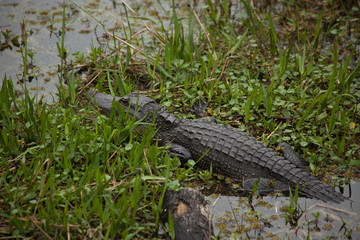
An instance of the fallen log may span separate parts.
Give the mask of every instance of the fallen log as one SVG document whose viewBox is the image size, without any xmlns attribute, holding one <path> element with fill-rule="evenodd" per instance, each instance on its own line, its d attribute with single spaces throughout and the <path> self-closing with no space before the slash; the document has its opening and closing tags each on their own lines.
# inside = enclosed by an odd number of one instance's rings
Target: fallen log
<svg viewBox="0 0 360 240">
<path fill-rule="evenodd" d="M 204 196 L 198 191 L 194 189 L 190 188 L 185 188 L 179 191 L 168 190 L 165 194 L 163 204 L 163 212 L 161 216 L 162 222 L 164 223 L 168 222 L 169 216 L 169 212 L 172 218 L 174 226 L 175 234 L 175 240 L 206 240 L 210 239 L 213 234 L 213 228 Z"/>
</svg>

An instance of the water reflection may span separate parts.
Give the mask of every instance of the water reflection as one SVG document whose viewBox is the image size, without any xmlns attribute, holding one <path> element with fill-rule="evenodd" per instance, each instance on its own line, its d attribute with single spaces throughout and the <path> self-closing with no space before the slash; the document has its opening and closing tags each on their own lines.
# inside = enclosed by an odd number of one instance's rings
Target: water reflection
<svg viewBox="0 0 360 240">
<path fill-rule="evenodd" d="M 292 237 L 292 239 L 306 239 L 309 233 L 313 239 L 322 239 L 332 237 L 343 239 L 346 236 L 350 236 L 354 239 L 360 239 L 360 182 L 349 184 L 350 188 L 345 188 L 344 196 L 349 196 L 351 191 L 351 195 L 350 199 L 338 204 L 327 203 L 317 200 L 300 197 L 298 203 L 303 214 L 298 214 L 299 218 L 292 227 L 289 219 L 287 222 L 286 206 L 289 206 L 289 197 L 272 197 L 266 196 L 261 199 L 254 200 L 252 205 L 254 209 L 249 205 L 246 197 L 222 196 L 213 195 L 206 198 L 210 202 L 209 208 L 212 212 L 212 219 L 215 230 L 215 234 L 220 236 L 225 239 L 243 236 L 256 237 L 261 234 L 261 236 L 274 237 L 285 239 Z M 295 232 L 296 228 L 297 234 Z"/>
<path fill-rule="evenodd" d="M 33 54 L 33 58 L 27 60 L 33 60 L 33 66 L 28 66 L 29 71 L 27 81 L 23 81 L 23 57 L 19 47 L 6 48 L 0 54 L 0 86 L 5 76 L 12 78 L 15 84 L 15 89 L 22 90 L 21 83 L 26 84 L 27 88 L 40 96 L 45 95 L 45 101 L 52 102 L 56 94 L 59 82 L 58 73 L 58 67 L 60 61 L 57 43 L 61 43 L 63 0 L 50 1 L 44 0 L 6 0 L 0 2 L 0 31 L 7 29 L 15 36 L 21 36 L 20 22 L 24 22 L 26 31 L 28 35 L 27 40 L 28 53 Z M 121 1 L 93 0 L 95 1 L 74 1 L 78 6 L 68 2 L 65 8 L 66 12 L 66 26 L 65 47 L 68 53 L 68 64 L 74 58 L 73 54 L 80 51 L 87 55 L 91 53 L 91 47 L 102 47 L 99 41 L 104 31 L 98 27 L 100 22 L 105 26 L 106 30 L 120 37 L 125 37 L 124 31 L 129 31 L 130 23 L 132 31 L 136 32 L 143 27 L 141 21 L 135 17 L 126 18 L 124 7 Z M 162 28 L 157 18 L 162 18 L 166 28 L 171 9 L 171 1 L 135 0 L 137 1 L 127 1 L 128 6 L 135 10 L 139 16 L 145 16 L 155 30 Z M 183 1 L 177 3 L 179 14 L 188 13 L 193 1 Z M 145 43 L 152 40 L 150 36 L 143 36 L 146 32 L 141 34 L 145 39 Z M 81 11 L 80 7 L 86 11 Z"/>
</svg>

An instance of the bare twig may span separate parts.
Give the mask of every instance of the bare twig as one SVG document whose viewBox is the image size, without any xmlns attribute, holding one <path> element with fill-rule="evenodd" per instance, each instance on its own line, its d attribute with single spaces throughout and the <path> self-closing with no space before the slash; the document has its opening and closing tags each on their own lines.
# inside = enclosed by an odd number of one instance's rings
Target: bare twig
<svg viewBox="0 0 360 240">
<path fill-rule="evenodd" d="M 45 232 L 33 217 L 32 215 L 30 218 L 29 216 L 29 220 L 44 234 L 47 239 L 52 239 L 52 237 Z"/>
<path fill-rule="evenodd" d="M 107 31 L 103 23 L 102 23 L 97 19 L 80 6 L 71 0 L 69 1 L 71 2 L 86 13 L 102 26 L 105 32 L 105 34 L 114 38 L 138 52 L 142 54 L 142 55 L 146 55 L 145 53 L 121 38 L 116 36 L 111 33 Z M 146 24 L 143 20 L 141 20 L 145 26 L 147 30 L 157 38 L 161 42 L 163 42 L 164 41 L 160 39 Z M 138 16 L 134 10 L 124 1 L 122 0 L 123 4 L 127 6 L 130 10 Z M 155 61 L 157 60 L 151 56 L 147 56 L 150 58 Z M 140 16 L 139 18 L 141 19 Z M 159 63 L 161 64 L 160 61 Z"/>
<path fill-rule="evenodd" d="M 212 227 L 211 229 L 212 222 L 212 218 L 214 210 L 215 205 L 216 205 L 219 200 L 221 196 L 219 196 L 211 206 L 211 208 L 209 218 L 209 232 L 211 236 L 211 231 Z"/>
<path fill-rule="evenodd" d="M 149 163 L 148 159 L 147 158 L 145 150 L 143 152 L 145 160 L 149 170 L 151 177 L 153 174 L 152 175 L 151 165 Z"/>
<path fill-rule="evenodd" d="M 48 172 L 50 165 L 50 159 L 46 159 L 45 163 L 43 164 L 47 163 L 47 167 L 45 171 L 45 176 L 44 174 L 43 180 L 41 185 L 41 189 L 39 195 L 37 203 L 34 210 L 34 214 L 36 213 L 39 203 L 41 199 L 41 195 L 42 195 L 45 184 L 45 181 L 47 177 Z"/>
<path fill-rule="evenodd" d="M 270 138 L 278 129 L 281 125 L 282 124 L 279 124 L 274 131 L 271 132 L 267 137 L 267 139 L 271 139 Z"/>
<path fill-rule="evenodd" d="M 204 27 L 199 18 L 194 10 L 193 11 L 194 16 L 195 14 L 196 19 L 200 25 L 208 41 L 209 45 L 210 46 L 212 45 L 210 38 Z M 214 50 L 213 55 L 215 60 L 217 60 L 217 56 L 215 51 Z M 212 52 L 211 48 L 209 47 L 209 51 Z"/>
<path fill-rule="evenodd" d="M 295 234 L 298 230 L 301 224 L 306 216 L 307 213 L 312 209 L 316 207 L 319 207 L 329 209 L 333 211 L 339 212 L 344 214 L 356 216 L 358 214 L 353 212 L 352 212 L 337 208 L 322 204 L 313 204 L 305 211 L 299 220 L 297 225 L 290 237 L 291 240 Z"/>
<path fill-rule="evenodd" d="M 68 223 L 67 226 L 67 239 L 69 240 L 71 239 L 70 235 L 71 237 L 70 232 L 70 227 Z"/>
<path fill-rule="evenodd" d="M 144 51 L 143 53 L 143 51 L 138 49 L 134 46 L 129 43 L 121 38 L 116 36 L 111 33 L 107 32 L 106 34 L 107 34 L 112 37 L 124 44 L 128 46 L 134 50 L 145 56 L 146 55 Z M 147 56 L 150 58 L 154 61 L 155 61 L 157 60 L 153 57 L 151 56 Z"/>
<path fill-rule="evenodd" d="M 166 42 L 162 39 L 161 39 L 159 35 L 152 31 L 146 23 L 142 20 L 141 16 L 138 15 L 126 2 L 127 1 L 121 0 L 122 3 L 134 14 L 139 18 L 144 25 L 147 30 L 156 38 L 164 45 L 165 43 Z"/>
<path fill-rule="evenodd" d="M 40 173 L 40 172 L 45 164 L 50 160 L 48 159 L 46 159 L 42 165 L 41 165 L 39 169 L 35 175 L 33 179 L 29 185 L 27 189 L 22 195 L 20 198 L 19 202 L 23 202 L 22 201 L 24 197 L 27 193 L 33 184 Z"/>
<path fill-rule="evenodd" d="M 103 71 L 104 70 L 99 70 L 97 74 L 84 86 L 84 88 L 82 88 L 79 94 L 80 94 L 84 91 L 82 90 L 86 89 Z"/>
<path fill-rule="evenodd" d="M 216 85 L 215 83 L 214 88 L 218 85 L 218 81 L 221 80 L 222 77 L 225 71 L 227 66 L 228 66 L 229 60 L 229 58 L 230 57 L 226 58 L 225 62 L 219 77 L 216 79 Z M 227 84 L 230 84 L 227 82 L 226 80 Z"/>
</svg>

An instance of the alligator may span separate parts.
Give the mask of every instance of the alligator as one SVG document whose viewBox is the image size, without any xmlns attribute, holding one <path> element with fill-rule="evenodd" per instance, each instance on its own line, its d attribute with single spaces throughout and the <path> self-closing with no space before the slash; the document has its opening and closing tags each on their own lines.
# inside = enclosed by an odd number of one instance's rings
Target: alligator
<svg viewBox="0 0 360 240">
<path fill-rule="evenodd" d="M 284 150 L 283 155 L 259 141 L 245 132 L 230 126 L 200 119 L 193 120 L 185 119 L 180 119 L 175 115 L 167 111 L 164 106 L 160 105 L 152 99 L 138 93 L 132 93 L 122 97 L 116 97 L 111 95 L 89 91 L 92 101 L 106 114 L 110 114 L 114 101 L 119 103 L 132 116 L 139 120 L 155 123 L 158 130 L 157 135 L 162 144 L 169 146 L 170 153 L 174 156 L 178 156 L 181 162 L 185 162 L 189 159 L 195 160 L 197 166 L 201 169 L 212 169 L 213 172 L 231 179 L 242 181 L 245 188 L 250 189 L 255 182 L 259 183 L 258 190 L 286 190 L 298 188 L 299 194 L 306 197 L 337 203 L 344 201 L 345 197 L 340 193 L 311 175 L 309 171 L 300 163 L 298 155 L 287 144 L 283 144 Z"/>
</svg>

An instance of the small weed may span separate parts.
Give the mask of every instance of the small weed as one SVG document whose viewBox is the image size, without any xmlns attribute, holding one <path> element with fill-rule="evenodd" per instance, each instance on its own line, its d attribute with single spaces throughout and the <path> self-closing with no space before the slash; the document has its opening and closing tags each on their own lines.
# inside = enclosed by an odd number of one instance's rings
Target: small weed
<svg viewBox="0 0 360 240">
<path fill-rule="evenodd" d="M 296 187 L 294 194 L 293 196 L 290 188 L 290 196 L 289 201 L 290 199 L 290 205 L 288 206 L 286 206 L 285 213 L 286 213 L 285 218 L 286 223 L 288 223 L 293 227 L 295 227 L 297 224 L 299 219 L 303 213 L 303 212 L 298 204 L 298 187 Z"/>
<path fill-rule="evenodd" d="M 1 31 L 0 40 L 0 52 L 4 51 L 7 49 L 13 50 L 12 49 L 13 47 L 17 47 L 16 48 L 20 47 L 20 43 L 19 40 L 20 36 L 19 35 L 15 35 L 12 31 L 8 29 L 5 29 Z"/>
</svg>

